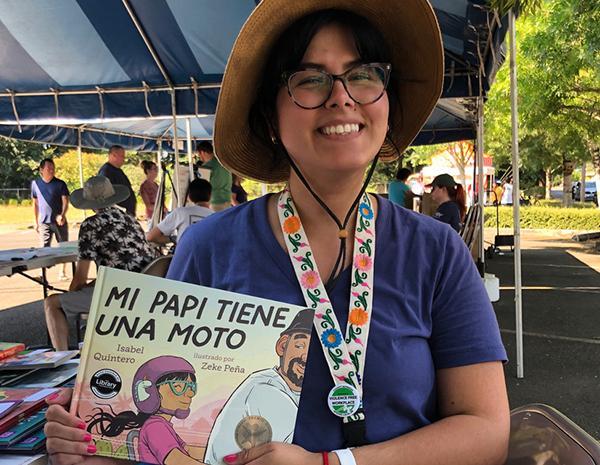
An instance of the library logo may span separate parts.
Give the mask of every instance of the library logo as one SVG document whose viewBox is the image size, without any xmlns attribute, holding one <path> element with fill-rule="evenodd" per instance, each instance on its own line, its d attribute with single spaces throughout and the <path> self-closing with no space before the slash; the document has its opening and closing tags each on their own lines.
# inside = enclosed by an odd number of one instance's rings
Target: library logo
<svg viewBox="0 0 600 465">
<path fill-rule="evenodd" d="M 112 369 L 103 369 L 96 372 L 92 377 L 90 383 L 91 391 L 98 397 L 102 399 L 109 399 L 114 397 L 119 393 L 122 386 L 122 381 L 120 375 Z"/>
</svg>

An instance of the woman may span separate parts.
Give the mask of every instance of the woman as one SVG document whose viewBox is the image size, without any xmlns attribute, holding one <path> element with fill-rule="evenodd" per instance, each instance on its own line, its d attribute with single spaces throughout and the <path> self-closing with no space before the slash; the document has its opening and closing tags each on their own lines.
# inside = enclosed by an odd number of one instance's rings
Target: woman
<svg viewBox="0 0 600 465">
<path fill-rule="evenodd" d="M 232 193 L 232 205 L 235 206 L 239 205 L 248 201 L 248 195 L 247 193 L 241 184 L 242 178 L 234 174 L 232 176 L 232 185 L 231 189 Z"/>
<path fill-rule="evenodd" d="M 145 206 L 146 219 L 150 220 L 152 217 L 159 187 L 155 180 L 158 176 L 158 165 L 152 161 L 146 160 L 142 160 L 141 164 L 140 164 L 146 176 L 146 178 L 140 186 L 140 190 L 139 192 Z"/>
<path fill-rule="evenodd" d="M 432 189 L 431 192 L 432 199 L 439 205 L 433 217 L 442 222 L 449 224 L 455 231 L 460 232 L 461 225 L 464 221 L 466 210 L 466 197 L 465 192 L 461 184 L 456 183 L 453 177 L 448 174 L 442 174 L 435 177 L 433 181 L 427 186 Z"/>
<path fill-rule="evenodd" d="M 508 408 L 501 361 L 506 358 L 493 312 L 474 264 L 460 238 L 438 222 L 393 205 L 387 200 L 363 193 L 369 178 L 364 171 L 379 158 L 391 159 L 408 146 L 430 114 L 440 94 L 443 75 L 443 53 L 439 29 L 431 6 L 424 0 L 405 0 L 401 7 L 392 0 L 329 0 L 325 11 L 321 0 L 262 0 L 239 34 L 226 70 L 219 99 L 214 134 L 216 152 L 224 166 L 242 176 L 266 182 L 288 182 L 285 192 L 260 198 L 208 218 L 188 229 L 171 264 L 169 278 L 300 304 L 317 309 L 294 435 L 294 444 L 270 443 L 223 457 L 224 464 L 298 464 L 501 464 L 506 454 L 509 426 Z M 48 410 L 51 452 L 75 454 L 74 463 L 87 454 L 75 427 L 78 420 L 54 405 Z M 328 409 L 328 394 L 342 385 L 362 398 L 342 420 Z M 337 367 L 329 363 L 328 351 L 344 353 Z M 61 440 L 63 436 L 80 440 L 69 445 Z"/>
</svg>

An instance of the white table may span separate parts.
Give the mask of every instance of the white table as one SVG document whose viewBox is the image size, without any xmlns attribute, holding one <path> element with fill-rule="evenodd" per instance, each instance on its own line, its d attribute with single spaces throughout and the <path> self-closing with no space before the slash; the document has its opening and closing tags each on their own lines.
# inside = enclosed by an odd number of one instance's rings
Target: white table
<svg viewBox="0 0 600 465">
<path fill-rule="evenodd" d="M 73 242 L 65 242 L 58 246 L 52 247 L 0 250 L 0 277 L 19 274 L 28 278 L 42 285 L 44 290 L 44 297 L 47 297 L 48 289 L 53 289 L 48 283 L 46 277 L 46 269 L 52 266 L 63 263 L 76 263 L 78 255 L 77 241 Z M 36 270 L 34 269 L 42 269 L 42 280 L 37 279 L 27 274 L 26 271 Z"/>
</svg>

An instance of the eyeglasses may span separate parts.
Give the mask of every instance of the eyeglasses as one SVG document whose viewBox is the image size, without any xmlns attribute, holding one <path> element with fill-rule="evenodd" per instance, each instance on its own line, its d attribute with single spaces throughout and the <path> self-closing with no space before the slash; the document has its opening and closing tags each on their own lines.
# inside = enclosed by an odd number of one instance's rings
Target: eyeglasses
<svg viewBox="0 0 600 465">
<path fill-rule="evenodd" d="M 165 384 L 169 385 L 171 390 L 176 396 L 180 396 L 184 394 L 189 389 L 191 389 L 193 394 L 196 394 L 197 390 L 197 383 L 190 381 L 184 381 L 170 380 L 159 384 L 158 387 Z"/>
<path fill-rule="evenodd" d="M 332 94 L 334 82 L 340 80 L 351 99 L 355 102 L 361 104 L 370 104 L 375 102 L 383 96 L 388 83 L 391 71 L 391 63 L 370 63 L 368 64 L 360 64 L 339 75 L 331 74 L 323 70 L 311 68 L 301 69 L 296 71 L 283 73 L 282 78 L 287 86 L 288 93 L 296 105 L 305 109 L 315 109 L 325 104 Z"/>
</svg>

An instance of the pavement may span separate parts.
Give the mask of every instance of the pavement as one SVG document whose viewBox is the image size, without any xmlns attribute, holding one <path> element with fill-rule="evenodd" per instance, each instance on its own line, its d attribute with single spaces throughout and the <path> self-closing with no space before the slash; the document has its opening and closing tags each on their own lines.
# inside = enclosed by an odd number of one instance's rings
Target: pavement
<svg viewBox="0 0 600 465">
<path fill-rule="evenodd" d="M 506 380 L 511 408 L 534 402 L 546 403 L 556 408 L 596 438 L 600 438 L 600 363 L 600 257 L 587 243 L 577 243 L 571 240 L 572 232 L 524 231 L 522 235 L 522 259 L 524 354 L 524 379 L 517 379 L 515 337 L 514 272 L 513 254 L 505 248 L 502 255 L 496 255 L 486 263 L 486 271 L 500 277 L 500 299 L 494 306 L 510 361 L 505 366 Z M 0 341 L 16 340 L 31 345 L 46 345 L 46 335 L 40 287 L 17 276 L 0 278 L 0 310 Z M 0 242 L 3 248 L 27 247 L 36 244 L 35 233 L 31 230 L 0 234 Z M 492 242 L 496 230 L 486 230 L 485 239 Z M 50 270 L 51 281 L 58 274 L 58 267 Z"/>
</svg>

